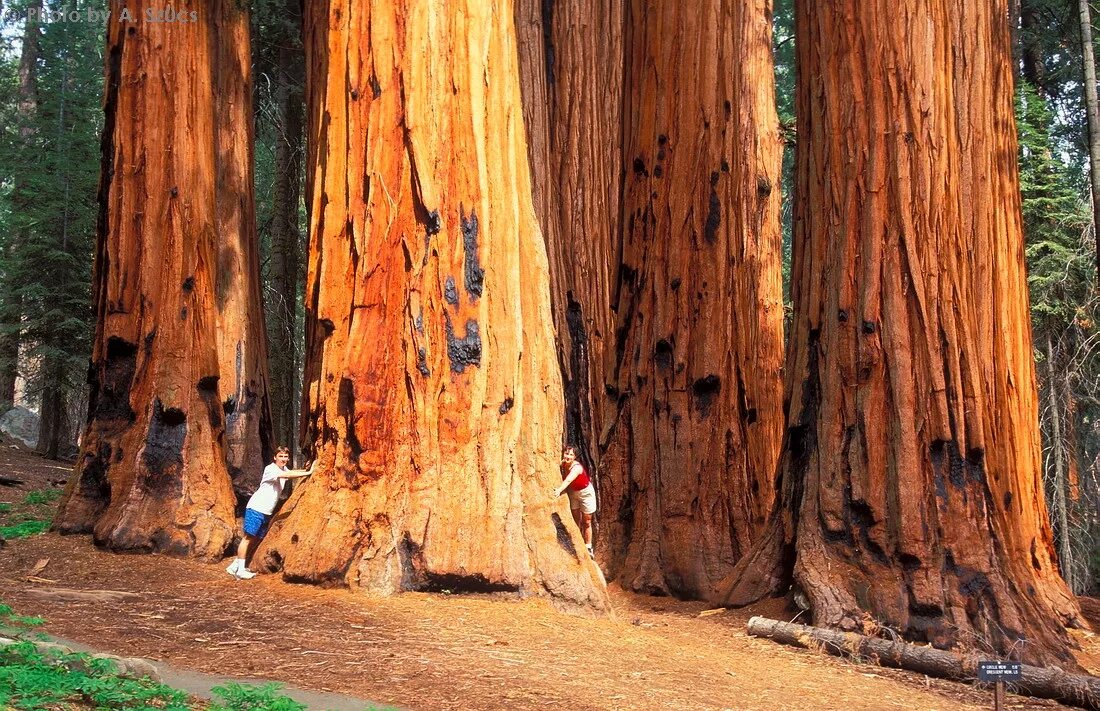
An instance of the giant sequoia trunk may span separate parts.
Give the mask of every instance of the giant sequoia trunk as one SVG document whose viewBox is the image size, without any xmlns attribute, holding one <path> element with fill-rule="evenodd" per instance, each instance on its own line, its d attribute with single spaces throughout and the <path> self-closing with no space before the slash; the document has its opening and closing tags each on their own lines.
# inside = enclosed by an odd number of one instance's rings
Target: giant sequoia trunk
<svg viewBox="0 0 1100 711">
<path fill-rule="evenodd" d="M 613 346 L 616 365 L 606 386 L 616 405 L 600 472 L 602 517 L 608 569 L 632 590 L 694 596 L 711 596 L 759 530 L 770 507 L 782 428 L 781 388 L 782 324 L 779 199 L 781 149 L 773 90 L 769 2 L 710 0 L 687 12 L 679 2 L 633 3 L 627 8 L 623 154 L 622 255 L 613 296 L 618 322 Z"/>
<path fill-rule="evenodd" d="M 835 3 L 803 3 L 798 8 L 799 167 L 792 291 L 796 312 L 787 361 L 788 428 L 781 463 L 781 503 L 760 542 L 736 570 L 721 601 L 739 605 L 795 582 L 809 596 L 815 625 L 859 629 L 869 615 L 879 624 L 935 646 L 985 649 L 1029 661 L 1073 664 L 1063 626 L 1078 620 L 1077 606 L 1058 574 L 1040 479 L 1037 400 L 1025 278 L 1012 103 L 1012 67 L 1004 0 L 980 4 L 963 0 L 923 0 L 901 13 L 885 0 L 846 0 Z"/>
<path fill-rule="evenodd" d="M 623 88 L 623 9 L 621 0 L 559 0 L 550 4 L 539 0 L 517 0 L 516 7 L 524 114 L 536 212 L 543 231 L 549 257 L 552 307 L 564 391 L 566 440 L 574 444 L 589 469 L 599 469 L 601 435 L 605 415 L 616 403 L 603 392 L 608 358 L 613 356 L 613 322 L 610 299 L 619 257 L 620 232 L 622 100 Z"/>
<path fill-rule="evenodd" d="M 564 606 L 606 610 L 607 595 L 561 500 L 551 500 L 550 487 L 556 482 L 563 407 L 550 318 L 546 253 L 533 211 L 520 107 L 517 59 L 510 2 L 442 2 L 423 0 L 372 4 L 332 0 L 308 5 L 306 18 L 308 165 L 311 230 L 307 286 L 307 433 L 320 469 L 296 491 L 256 554 L 257 564 L 292 580 L 346 584 L 379 594 L 412 589 L 507 591 L 548 596 Z"/>
<path fill-rule="evenodd" d="M 63 532 L 93 531 L 97 542 L 113 549 L 155 550 L 206 557 L 220 556 L 233 537 L 234 517 L 230 467 L 255 467 L 261 456 L 260 428 L 265 418 L 264 351 L 252 218 L 248 17 L 234 0 L 176 6 L 177 12 L 194 13 L 194 21 L 173 23 L 134 21 L 109 23 L 105 109 L 94 287 L 97 324 L 91 367 L 89 417 L 75 476 L 67 490 L 54 526 Z M 133 17 L 142 17 L 145 5 L 126 4 Z M 112 3 L 112 17 L 120 17 L 122 2 Z"/>
</svg>

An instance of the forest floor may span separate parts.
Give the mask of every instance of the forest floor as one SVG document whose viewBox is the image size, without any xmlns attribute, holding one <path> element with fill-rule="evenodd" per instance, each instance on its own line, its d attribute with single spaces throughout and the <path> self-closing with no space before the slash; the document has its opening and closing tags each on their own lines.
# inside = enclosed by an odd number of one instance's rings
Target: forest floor
<svg viewBox="0 0 1100 711">
<path fill-rule="evenodd" d="M 748 636 L 743 629 L 750 615 L 792 618 L 779 600 L 745 609 L 701 616 L 707 604 L 634 595 L 612 585 L 613 619 L 586 619 L 561 614 L 543 601 L 413 593 L 377 600 L 348 591 L 287 584 L 273 574 L 239 582 L 224 573 L 224 563 L 209 564 L 154 555 L 116 555 L 97 550 L 86 536 L 63 537 L 48 533 L 10 541 L 0 552 L 0 599 L 21 614 L 45 617 L 44 631 L 118 655 L 143 657 L 206 673 L 281 681 L 305 688 L 341 693 L 407 709 L 720 709 L 991 709 L 990 691 L 781 646 Z M 18 486 L 0 486 L 0 500 L 16 507 L 32 492 L 58 488 L 67 475 L 64 466 L 0 445 L 0 475 L 24 480 Z M 1083 647 L 1081 662 L 1094 673 L 1100 672 L 1100 636 L 1075 631 Z M 1008 709 L 1060 709 L 1060 704 L 1009 695 Z M 127 592 L 72 600 L 63 590 Z M 1100 601 L 1083 600 L 1100 632 Z"/>
</svg>

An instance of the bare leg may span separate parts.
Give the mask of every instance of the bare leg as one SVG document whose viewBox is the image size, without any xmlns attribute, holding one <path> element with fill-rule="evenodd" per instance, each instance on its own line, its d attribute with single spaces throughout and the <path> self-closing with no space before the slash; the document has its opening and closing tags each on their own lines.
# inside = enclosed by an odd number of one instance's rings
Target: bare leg
<svg viewBox="0 0 1100 711">
<path fill-rule="evenodd" d="M 590 549 L 592 544 L 591 535 L 591 526 L 592 516 L 580 510 L 578 510 L 580 514 L 580 519 L 578 523 L 584 542 Z"/>
<path fill-rule="evenodd" d="M 249 551 L 255 539 L 247 534 L 245 534 L 238 547 L 237 557 L 245 562 L 246 568 L 249 552 Z"/>
</svg>

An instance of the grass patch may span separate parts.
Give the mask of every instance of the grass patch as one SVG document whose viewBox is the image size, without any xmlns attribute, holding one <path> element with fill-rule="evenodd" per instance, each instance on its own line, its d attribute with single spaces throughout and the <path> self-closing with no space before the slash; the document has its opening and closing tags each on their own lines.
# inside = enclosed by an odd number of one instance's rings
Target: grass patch
<svg viewBox="0 0 1100 711">
<path fill-rule="evenodd" d="M 0 537 L 11 540 L 23 538 L 43 533 L 48 530 L 59 500 L 63 493 L 63 489 L 42 489 L 28 492 L 20 503 L 0 503 Z"/>
<path fill-rule="evenodd" d="M 56 503 L 60 498 L 62 494 L 62 489 L 47 489 L 43 490 L 35 490 L 27 493 L 24 498 L 23 504 L 29 506 L 36 506 L 52 504 Z"/>
<path fill-rule="evenodd" d="M 0 526 L 0 536 L 9 540 L 23 538 L 42 533 L 49 529 L 50 522 L 42 520 L 26 520 L 12 525 L 4 526 Z"/>
<path fill-rule="evenodd" d="M 30 641 L 24 639 L 12 644 L 0 646 L 0 708 L 5 711 L 46 709 L 72 711 L 100 710 L 129 711 L 160 709 L 167 711 L 304 711 L 307 706 L 279 693 L 282 684 L 270 683 L 258 686 L 230 683 L 210 689 L 217 700 L 210 702 L 193 699 L 185 693 L 148 678 L 135 679 L 119 675 L 114 662 L 81 654 L 39 649 Z M 0 601 L 0 624 L 28 630 L 45 622 L 42 618 L 17 615 L 11 607 Z M 384 711 L 378 707 L 369 707 L 364 711 Z"/>
</svg>

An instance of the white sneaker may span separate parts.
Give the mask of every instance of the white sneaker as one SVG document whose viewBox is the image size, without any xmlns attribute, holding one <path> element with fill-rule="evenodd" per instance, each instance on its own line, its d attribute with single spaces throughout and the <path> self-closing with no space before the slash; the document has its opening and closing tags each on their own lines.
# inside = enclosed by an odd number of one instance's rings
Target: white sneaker
<svg viewBox="0 0 1100 711">
<path fill-rule="evenodd" d="M 235 576 L 239 579 L 250 579 L 255 577 L 256 573 L 249 570 L 245 567 L 238 567 L 238 568 L 235 572 Z"/>
<path fill-rule="evenodd" d="M 237 558 L 234 558 L 230 565 L 226 568 L 226 572 L 231 575 L 235 575 L 239 569 L 241 561 Z"/>
</svg>

